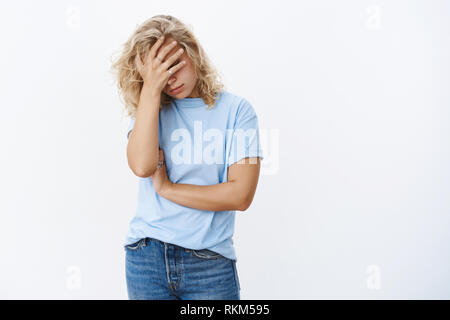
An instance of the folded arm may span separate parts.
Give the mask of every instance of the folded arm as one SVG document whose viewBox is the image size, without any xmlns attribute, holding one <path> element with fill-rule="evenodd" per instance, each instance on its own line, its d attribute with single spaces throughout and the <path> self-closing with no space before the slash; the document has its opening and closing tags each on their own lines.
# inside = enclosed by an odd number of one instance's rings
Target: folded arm
<svg viewBox="0 0 450 320">
<path fill-rule="evenodd" d="M 170 183 L 163 189 L 158 192 L 161 196 L 175 203 L 200 210 L 217 211 L 235 210 L 244 211 L 249 207 L 253 199 L 256 190 L 260 169 L 260 157 L 251 157 L 242 159 L 232 165 L 228 169 L 228 182 L 212 185 L 204 185 L 182 184 Z"/>
</svg>

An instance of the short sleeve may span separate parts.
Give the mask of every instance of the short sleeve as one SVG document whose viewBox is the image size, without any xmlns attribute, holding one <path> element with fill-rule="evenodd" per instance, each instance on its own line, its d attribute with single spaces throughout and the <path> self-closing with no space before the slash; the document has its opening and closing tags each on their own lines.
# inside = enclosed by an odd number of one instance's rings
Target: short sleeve
<svg viewBox="0 0 450 320">
<path fill-rule="evenodd" d="M 135 118 L 131 118 L 130 121 L 127 131 L 127 139 L 129 139 L 129 135 L 132 129 L 134 128 Z"/>
<path fill-rule="evenodd" d="M 228 166 L 229 166 L 242 159 L 248 157 L 260 157 L 261 161 L 263 158 L 263 154 L 260 143 L 260 136 L 258 122 L 258 118 L 251 104 L 247 100 L 243 99 L 242 103 L 237 109 L 237 114 L 231 136 L 231 145 L 228 157 Z"/>
</svg>

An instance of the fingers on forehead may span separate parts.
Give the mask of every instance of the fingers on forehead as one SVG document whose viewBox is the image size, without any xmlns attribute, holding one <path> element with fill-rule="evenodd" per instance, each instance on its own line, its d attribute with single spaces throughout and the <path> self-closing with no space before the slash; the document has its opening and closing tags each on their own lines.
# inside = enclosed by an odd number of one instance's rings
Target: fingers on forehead
<svg viewBox="0 0 450 320">
<path fill-rule="evenodd" d="M 163 47 L 168 46 L 176 39 L 171 38 L 167 38 L 169 39 L 166 39 L 160 48 L 165 48 Z M 178 42 L 169 52 L 169 55 L 172 54 L 182 47 Z"/>
</svg>

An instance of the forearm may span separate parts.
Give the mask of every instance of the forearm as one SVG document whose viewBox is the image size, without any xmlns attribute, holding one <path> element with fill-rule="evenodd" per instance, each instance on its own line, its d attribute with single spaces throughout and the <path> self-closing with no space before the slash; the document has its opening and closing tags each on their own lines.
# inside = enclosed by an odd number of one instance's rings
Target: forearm
<svg viewBox="0 0 450 320">
<path fill-rule="evenodd" d="M 161 191 L 160 195 L 165 198 L 171 201 L 181 205 L 201 210 L 215 211 L 238 210 L 242 211 L 245 210 L 245 197 L 234 181 L 233 181 L 212 185 L 173 184 Z"/>
<path fill-rule="evenodd" d="M 151 87 L 144 85 L 141 92 L 139 103 L 136 113 L 136 118 L 133 130 L 129 138 L 127 149 L 127 154 L 129 165 L 135 174 L 142 177 L 150 176 L 155 171 L 158 160 L 159 151 L 158 125 L 160 98 L 157 94 L 152 91 Z"/>
</svg>

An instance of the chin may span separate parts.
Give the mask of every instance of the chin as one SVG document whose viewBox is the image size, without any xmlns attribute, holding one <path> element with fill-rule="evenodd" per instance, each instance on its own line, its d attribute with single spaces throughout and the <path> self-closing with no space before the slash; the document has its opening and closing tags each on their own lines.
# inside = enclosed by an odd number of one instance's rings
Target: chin
<svg viewBox="0 0 450 320">
<path fill-rule="evenodd" d="M 169 95 L 173 97 L 177 97 L 175 98 L 181 99 L 183 95 L 182 91 L 181 93 L 177 94 L 174 94 L 170 93 Z"/>
</svg>

